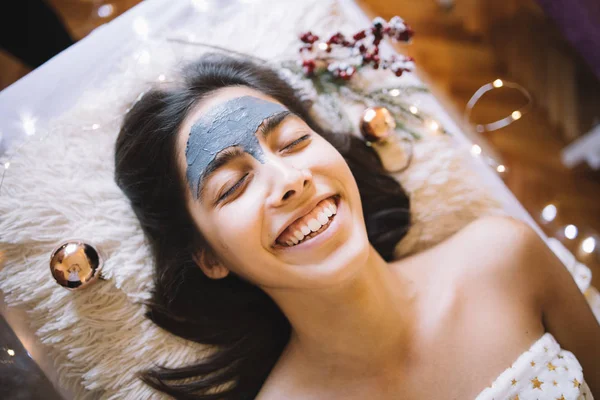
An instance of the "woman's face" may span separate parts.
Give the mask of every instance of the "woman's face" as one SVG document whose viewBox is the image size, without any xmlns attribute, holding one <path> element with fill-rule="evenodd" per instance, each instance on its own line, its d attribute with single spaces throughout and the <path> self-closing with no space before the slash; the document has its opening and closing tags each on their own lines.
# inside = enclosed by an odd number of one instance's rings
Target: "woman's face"
<svg viewBox="0 0 600 400">
<path fill-rule="evenodd" d="M 187 117 L 179 132 L 177 146 L 181 177 L 186 183 L 187 206 L 195 223 L 212 248 L 221 267 L 216 269 L 225 273 L 208 276 L 220 278 L 230 271 L 263 288 L 314 288 L 331 286 L 351 277 L 367 259 L 369 247 L 358 188 L 347 164 L 340 153 L 328 142 L 294 114 L 286 115 L 288 110 L 273 98 L 248 87 L 237 86 L 220 89 L 204 99 Z M 215 161 L 233 150 L 240 150 L 238 155 L 215 169 Z M 205 272 L 210 272 L 205 263 L 197 261 Z M 265 124 L 267 120 L 280 122 L 276 124 Z"/>
</svg>

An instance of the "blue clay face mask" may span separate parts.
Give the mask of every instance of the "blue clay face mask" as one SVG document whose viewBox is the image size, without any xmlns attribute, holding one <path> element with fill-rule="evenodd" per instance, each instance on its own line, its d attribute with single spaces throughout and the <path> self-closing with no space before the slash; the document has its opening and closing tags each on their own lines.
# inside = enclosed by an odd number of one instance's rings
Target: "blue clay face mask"
<svg viewBox="0 0 600 400">
<path fill-rule="evenodd" d="M 187 164 L 186 176 L 191 191 L 195 199 L 199 199 L 200 191 L 206 171 L 219 152 L 229 147 L 238 146 L 260 162 L 264 164 L 264 154 L 256 136 L 256 132 L 264 120 L 279 114 L 289 112 L 286 108 L 279 104 L 271 102 L 250 96 L 243 96 L 225 102 L 211 109 L 194 123 L 191 129 L 185 152 Z"/>
</svg>

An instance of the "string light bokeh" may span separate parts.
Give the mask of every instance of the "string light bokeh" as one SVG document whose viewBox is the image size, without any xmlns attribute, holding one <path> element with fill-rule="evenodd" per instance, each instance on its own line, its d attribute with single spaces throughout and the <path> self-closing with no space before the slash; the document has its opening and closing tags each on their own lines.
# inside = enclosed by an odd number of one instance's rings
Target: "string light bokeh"
<svg viewBox="0 0 600 400">
<path fill-rule="evenodd" d="M 465 121 L 470 125 L 472 125 L 470 120 L 472 111 L 483 95 L 493 90 L 507 87 L 518 90 L 525 98 L 527 102 L 524 106 L 517 110 L 512 111 L 509 116 L 504 117 L 497 121 L 485 124 L 475 124 L 475 130 L 480 133 L 494 131 L 507 126 L 516 121 L 520 120 L 532 107 L 532 97 L 526 89 L 517 83 L 507 81 L 498 78 L 493 81 L 482 86 L 476 91 L 466 105 L 464 116 Z M 577 252 L 580 258 L 591 255 L 598 251 L 598 234 L 589 228 L 582 228 L 572 223 L 568 223 L 560 228 L 554 228 L 554 234 L 549 236 L 554 237 L 569 245 L 577 244 L 577 246 L 581 252 Z M 557 205 L 550 203 L 545 205 L 539 214 L 538 219 L 542 226 L 551 224 L 557 219 L 559 211 Z M 472 144 L 471 153 L 475 158 L 483 155 L 482 147 L 478 144 Z M 503 164 L 497 164 L 495 168 L 499 174 L 503 174 L 507 172 L 507 166 Z M 492 165 L 495 161 L 491 157 L 488 163 Z M 584 230 L 586 234 L 582 233 Z"/>
</svg>

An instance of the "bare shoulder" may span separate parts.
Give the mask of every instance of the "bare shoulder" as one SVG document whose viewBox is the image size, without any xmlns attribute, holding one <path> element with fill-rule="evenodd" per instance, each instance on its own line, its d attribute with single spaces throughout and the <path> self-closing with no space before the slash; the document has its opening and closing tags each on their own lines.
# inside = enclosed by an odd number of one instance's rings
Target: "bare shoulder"
<svg viewBox="0 0 600 400">
<path fill-rule="evenodd" d="M 497 216 L 485 216 L 472 222 L 456 234 L 450 240 L 452 244 L 463 250 L 468 249 L 465 253 L 472 262 L 466 263 L 477 272 L 488 273 L 506 273 L 511 274 L 526 268 L 533 268 L 532 264 L 528 262 L 531 255 L 536 253 L 541 248 L 546 246 L 543 240 L 531 226 L 525 222 L 511 217 Z M 483 265 L 488 268 L 482 272 L 479 267 Z"/>
<path fill-rule="evenodd" d="M 486 283 L 496 286 L 505 283 L 512 283 L 517 280 L 527 285 L 535 275 L 535 270 L 540 264 L 531 262 L 532 258 L 546 245 L 533 228 L 523 221 L 507 216 L 485 216 L 475 220 L 436 246 L 427 250 L 397 262 L 399 268 L 412 267 L 417 270 L 423 271 L 424 265 L 433 265 L 431 269 L 431 275 L 438 277 L 442 275 L 452 281 L 462 280 L 465 285 L 475 284 L 479 287 L 486 287 Z M 529 286 L 528 291 L 535 289 Z"/>
<path fill-rule="evenodd" d="M 466 276 L 477 279 L 494 292 L 504 296 L 505 301 L 515 304 L 530 304 L 535 313 L 539 310 L 543 321 L 544 330 L 552 334 L 563 348 L 573 352 L 580 362 L 586 374 L 586 380 L 593 392 L 600 392 L 600 325 L 568 270 L 533 228 L 529 224 L 512 218 L 494 217 L 486 217 L 474 222 L 465 228 L 457 236 L 463 235 L 461 242 L 467 247 L 476 248 L 473 252 L 482 262 L 468 266 Z M 486 263 L 485 259 L 492 260 Z"/>
<path fill-rule="evenodd" d="M 456 273 L 460 275 L 460 280 L 468 287 L 476 287 L 484 291 L 492 291 L 500 294 L 505 298 L 515 295 L 514 300 L 527 303 L 533 306 L 541 302 L 540 296 L 544 292 L 540 278 L 542 264 L 535 259 L 548 248 L 543 240 L 531 226 L 525 222 L 511 217 L 495 216 L 487 216 L 478 219 L 466 226 L 443 244 L 444 250 L 456 260 L 457 269 Z"/>
<path fill-rule="evenodd" d="M 522 251 L 535 242 L 543 243 L 543 241 L 531 226 L 524 221 L 508 216 L 484 216 L 472 222 L 456 234 L 457 237 L 470 240 L 480 245 L 489 245 L 501 250 Z"/>
</svg>

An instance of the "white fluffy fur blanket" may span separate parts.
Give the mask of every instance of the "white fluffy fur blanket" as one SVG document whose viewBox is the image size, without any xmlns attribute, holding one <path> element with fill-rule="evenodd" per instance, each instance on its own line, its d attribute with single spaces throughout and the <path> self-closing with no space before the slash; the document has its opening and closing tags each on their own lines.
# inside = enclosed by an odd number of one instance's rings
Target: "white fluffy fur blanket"
<svg viewBox="0 0 600 400">
<path fill-rule="evenodd" d="M 5 266 L 0 272 L 0 286 L 8 304 L 27 309 L 32 329 L 50 351 L 62 385 L 75 393 L 78 398 L 141 399 L 165 397 L 140 382 L 133 374 L 157 364 L 174 367 L 195 361 L 203 347 L 172 336 L 155 326 L 143 316 L 145 310 L 138 302 L 148 298 L 152 285 L 152 263 L 149 248 L 135 216 L 113 179 L 113 148 L 122 115 L 140 93 L 156 82 L 156 77 L 164 73 L 167 81 L 177 78 L 174 73 L 183 61 L 196 57 L 204 50 L 193 46 L 166 42 L 164 37 L 194 34 L 197 39 L 268 58 L 283 56 L 295 57 L 298 32 L 309 28 L 319 32 L 353 31 L 334 1 L 304 0 L 293 2 L 263 1 L 261 5 L 233 15 L 226 23 L 213 24 L 208 30 L 209 18 L 199 15 L 182 26 L 179 32 L 169 31 L 154 36 L 126 57 L 102 85 L 82 96 L 76 107 L 52 122 L 41 140 L 32 140 L 14 155 L 0 194 L 0 244 Z M 469 153 L 456 147 L 450 137 L 435 136 L 425 138 L 415 145 L 415 157 L 410 169 L 396 177 L 412 196 L 414 224 L 408 236 L 397 246 L 397 256 L 420 250 L 439 242 L 482 214 L 502 212 L 502 208 L 463 160 Z M 48 264 L 50 252 L 61 240 L 84 237 L 102 250 L 105 260 L 104 275 L 106 279 L 82 291 L 70 292 L 58 286 L 51 278 Z M 327 113 L 314 110 L 321 118 Z M 327 116 L 330 124 L 336 116 Z M 263 13 L 265 6 L 272 11 Z"/>
</svg>

